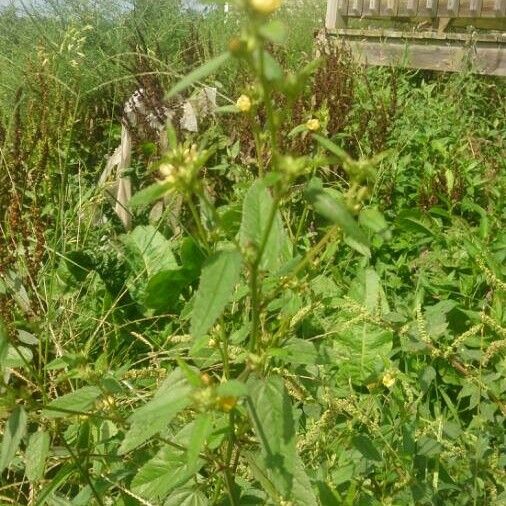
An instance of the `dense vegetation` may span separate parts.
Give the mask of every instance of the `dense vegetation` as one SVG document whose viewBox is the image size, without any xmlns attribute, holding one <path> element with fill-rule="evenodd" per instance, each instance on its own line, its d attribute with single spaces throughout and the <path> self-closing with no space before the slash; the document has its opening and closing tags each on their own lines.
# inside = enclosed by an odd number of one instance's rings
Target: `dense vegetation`
<svg viewBox="0 0 506 506">
<path fill-rule="evenodd" d="M 346 47 L 338 44 L 316 60 L 312 33 L 321 26 L 322 4 L 305 1 L 276 10 L 277 0 L 237 1 L 238 8 L 225 16 L 222 9 L 184 10 L 177 0 L 136 0 L 132 11 L 108 2 L 52 0 L 25 15 L 5 8 L 0 20 L 0 503 L 20 505 L 361 505 L 412 504 L 493 505 L 506 504 L 506 332 L 505 283 L 506 84 L 502 81 L 466 74 L 441 75 L 398 69 L 361 69 L 354 64 Z M 175 108 L 205 84 L 218 88 L 218 110 L 200 122 L 198 134 L 180 129 L 179 117 L 167 126 L 165 143 L 147 135 L 135 138 L 129 173 L 136 192 L 128 207 L 133 226 L 127 231 L 114 211 L 111 187 L 97 184 L 108 158 L 119 143 L 123 102 L 140 86 L 159 104 Z"/>
</svg>

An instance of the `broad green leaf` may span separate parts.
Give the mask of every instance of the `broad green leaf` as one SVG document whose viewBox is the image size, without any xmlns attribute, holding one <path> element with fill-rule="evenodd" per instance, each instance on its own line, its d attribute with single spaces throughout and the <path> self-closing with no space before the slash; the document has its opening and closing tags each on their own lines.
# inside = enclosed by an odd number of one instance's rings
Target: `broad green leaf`
<svg viewBox="0 0 506 506">
<path fill-rule="evenodd" d="M 291 338 L 280 350 L 279 356 L 283 361 L 295 364 L 300 364 L 311 365 L 317 363 L 318 359 L 318 353 L 315 346 L 312 342 L 303 339 L 295 338 Z"/>
<path fill-rule="evenodd" d="M 142 301 L 144 306 L 148 308 L 160 311 L 169 311 L 178 301 L 182 290 L 188 285 L 191 280 L 183 269 L 173 270 L 162 271 L 155 274 L 149 279 L 144 289 L 144 295 Z"/>
<path fill-rule="evenodd" d="M 33 354 L 30 348 L 22 346 L 15 347 L 11 345 L 7 345 L 7 351 L 4 356 L 3 363 L 4 367 L 13 368 L 24 368 L 31 362 L 33 358 Z"/>
<path fill-rule="evenodd" d="M 158 389 L 153 398 L 144 405 L 136 409 L 129 418 L 128 420 L 132 425 L 126 434 L 121 446 L 118 453 L 123 454 L 135 448 L 149 439 L 157 433 L 165 429 L 172 419 L 182 410 L 190 404 L 191 400 L 190 395 L 192 388 L 183 372 L 178 368 L 173 371 Z"/>
<path fill-rule="evenodd" d="M 305 471 L 303 462 L 297 454 L 295 457 L 294 474 L 293 486 L 291 492 L 291 499 L 295 506 L 318 506 L 318 501 L 312 487 L 309 477 Z"/>
<path fill-rule="evenodd" d="M 0 474 L 10 463 L 14 457 L 25 434 L 27 423 L 27 416 L 23 407 L 19 405 L 14 408 L 14 409 L 5 424 L 3 435 L 2 444 L 0 450 Z"/>
<path fill-rule="evenodd" d="M 187 462 L 185 452 L 174 448 L 165 444 L 153 458 L 143 465 L 133 479 L 131 485 L 131 491 L 151 501 L 162 501 L 169 493 L 185 484 L 195 474 L 187 466 Z"/>
<path fill-rule="evenodd" d="M 274 204 L 273 200 L 268 190 L 263 182 L 259 180 L 254 183 L 248 191 L 244 199 L 242 220 L 240 230 L 240 241 L 242 246 L 254 245 L 257 249 L 260 247 L 267 233 L 267 229 L 269 217 Z M 292 258 L 292 246 L 285 230 L 280 213 L 276 212 L 274 218 L 265 246 L 260 266 L 263 269 L 273 272 L 278 270 Z"/>
<path fill-rule="evenodd" d="M 129 202 L 129 207 L 134 208 L 150 204 L 164 196 L 168 192 L 170 188 L 170 184 L 157 182 L 141 190 L 135 194 Z"/>
<path fill-rule="evenodd" d="M 305 192 L 307 198 L 317 212 L 332 223 L 338 225 L 342 229 L 343 233 L 355 242 L 359 247 L 354 247 L 361 253 L 370 256 L 368 239 L 358 225 L 339 193 L 333 190 L 323 188 L 321 181 L 314 177 L 308 185 Z"/>
<path fill-rule="evenodd" d="M 118 454 L 123 455 L 133 450 L 167 428 L 167 421 L 163 417 L 159 418 L 149 418 L 149 424 L 142 420 L 137 420 L 132 422 L 118 451 Z"/>
<path fill-rule="evenodd" d="M 48 432 L 42 431 L 37 431 L 30 436 L 25 453 L 25 472 L 27 477 L 30 482 L 35 482 L 42 479 L 44 475 L 45 466 L 50 444 L 50 437 Z"/>
<path fill-rule="evenodd" d="M 334 340 L 334 344 L 333 349 L 339 358 L 337 376 L 344 380 L 351 380 L 358 383 L 364 382 L 369 376 L 382 370 L 390 352 L 392 347 L 392 340 L 393 336 L 391 331 L 380 328 L 370 324 L 365 323 L 363 324 L 353 325 L 338 333 Z"/>
<path fill-rule="evenodd" d="M 205 78 L 216 71 L 231 57 L 230 53 L 226 52 L 210 60 L 201 66 L 191 72 L 178 82 L 174 87 L 170 89 L 165 98 L 169 99 L 177 95 L 190 86 Z"/>
<path fill-rule="evenodd" d="M 190 470 L 194 469 L 199 458 L 199 454 L 212 431 L 212 417 L 211 413 L 200 413 L 195 420 L 188 446 L 187 457 L 187 465 Z"/>
<path fill-rule="evenodd" d="M 359 223 L 364 227 L 370 230 L 375 233 L 380 234 L 388 239 L 392 236 L 391 235 L 388 229 L 388 224 L 385 219 L 383 214 L 379 210 L 375 208 L 368 208 L 362 210 L 359 215 Z"/>
<path fill-rule="evenodd" d="M 136 277 L 144 273 L 149 278 L 159 272 L 178 269 L 179 267 L 172 251 L 172 245 L 154 226 L 138 226 L 123 238 L 127 253 L 127 259 Z"/>
<path fill-rule="evenodd" d="M 127 281 L 129 291 L 134 300 L 145 307 L 159 311 L 168 311 L 178 300 L 182 289 L 188 283 L 176 260 L 172 251 L 172 243 L 168 240 L 153 226 L 138 226 L 131 232 L 123 237 L 127 261 L 130 267 L 131 274 Z"/>
<path fill-rule="evenodd" d="M 68 416 L 72 414 L 78 414 L 86 412 L 90 408 L 92 407 L 96 400 L 102 393 L 98 387 L 90 386 L 85 386 L 73 392 L 64 395 L 52 401 L 44 408 L 43 413 L 46 417 L 56 418 Z"/>
<path fill-rule="evenodd" d="M 223 312 L 233 295 L 233 291 L 238 282 L 239 282 L 242 262 L 240 253 L 236 250 L 222 250 L 210 258 L 204 267 L 201 274 L 199 286 L 196 296 L 191 319 L 191 333 L 199 343 Z"/>
<path fill-rule="evenodd" d="M 390 312 L 389 306 L 379 277 L 375 270 L 371 268 L 367 268 L 359 273 L 350 288 L 349 296 L 354 299 L 362 305 L 372 314 L 377 314 L 384 315 Z"/>
<path fill-rule="evenodd" d="M 275 481 L 278 487 L 284 488 L 287 492 L 291 489 L 293 480 L 295 456 L 295 423 L 293 411 L 290 399 L 286 391 L 282 378 L 274 375 L 267 378 L 258 378 L 252 377 L 248 382 L 250 393 L 248 405 L 251 420 L 262 448 L 262 454 L 265 466 L 273 473 L 271 479 Z"/>
<path fill-rule="evenodd" d="M 169 495 L 163 504 L 163 506 L 207 506 L 209 503 L 208 499 L 205 496 L 197 487 L 183 487 L 176 490 Z"/>
<path fill-rule="evenodd" d="M 352 443 L 354 447 L 358 449 L 363 456 L 369 460 L 379 461 L 383 460 L 382 459 L 381 455 L 374 445 L 371 439 L 367 436 L 363 434 L 359 434 L 352 438 Z"/>
</svg>

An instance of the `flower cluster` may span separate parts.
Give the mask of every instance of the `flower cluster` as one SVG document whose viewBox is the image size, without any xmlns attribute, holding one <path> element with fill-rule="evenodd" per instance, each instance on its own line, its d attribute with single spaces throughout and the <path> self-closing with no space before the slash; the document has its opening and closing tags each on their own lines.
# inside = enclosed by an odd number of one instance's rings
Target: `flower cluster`
<svg viewBox="0 0 506 506">
<path fill-rule="evenodd" d="M 162 183 L 173 189 L 185 192 L 194 190 L 198 173 L 209 157 L 209 153 L 205 151 L 199 152 L 196 145 L 181 145 L 166 153 L 158 165 L 158 172 L 162 179 Z"/>
</svg>

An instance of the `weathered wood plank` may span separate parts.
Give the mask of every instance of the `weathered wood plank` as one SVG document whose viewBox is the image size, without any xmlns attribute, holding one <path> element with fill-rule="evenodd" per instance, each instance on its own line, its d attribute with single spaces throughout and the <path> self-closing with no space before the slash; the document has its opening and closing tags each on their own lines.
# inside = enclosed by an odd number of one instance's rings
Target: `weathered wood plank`
<svg viewBox="0 0 506 506">
<path fill-rule="evenodd" d="M 380 12 L 380 0 L 364 0 L 363 11 L 363 16 L 366 17 L 375 17 L 379 16 Z"/>
<path fill-rule="evenodd" d="M 328 0 L 327 7 L 327 27 L 330 28 L 337 13 L 343 17 L 358 17 L 389 18 L 393 17 L 400 18 L 433 18 L 437 17 L 472 18 L 473 22 L 482 18 L 505 18 L 499 25 L 506 31 L 506 0 Z"/>
<path fill-rule="evenodd" d="M 408 45 L 402 38 L 395 38 L 383 40 L 371 38 L 353 38 L 346 41 L 350 46 L 354 55 L 360 63 L 376 66 L 384 66 L 399 65 L 411 68 L 454 72 L 465 70 L 470 62 L 474 73 L 502 76 L 506 76 L 506 49 L 504 45 L 481 42 L 476 43 L 471 49 L 456 41 L 447 40 L 415 39 L 410 40 Z"/>
<path fill-rule="evenodd" d="M 380 10 L 380 17 L 395 17 L 397 16 L 398 4 L 399 4 L 398 0 L 383 0 L 381 1 Z"/>
<path fill-rule="evenodd" d="M 362 17 L 363 5 L 363 0 L 349 0 L 348 11 L 348 16 L 355 17 Z"/>
<path fill-rule="evenodd" d="M 327 30 L 332 30 L 336 28 L 337 15 L 338 11 L 338 0 L 327 0 L 327 6 L 325 26 Z"/>
</svg>

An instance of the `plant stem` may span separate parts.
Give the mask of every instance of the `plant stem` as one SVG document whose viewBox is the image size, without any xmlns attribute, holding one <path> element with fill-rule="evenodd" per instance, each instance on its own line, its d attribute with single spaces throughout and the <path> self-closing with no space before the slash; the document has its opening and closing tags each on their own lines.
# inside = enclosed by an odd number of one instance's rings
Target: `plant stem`
<svg viewBox="0 0 506 506">
<path fill-rule="evenodd" d="M 209 251 L 209 245 L 206 232 L 203 226 L 197 209 L 194 203 L 191 194 L 187 200 L 190 209 L 197 228 L 198 233 L 206 249 Z"/>
</svg>

